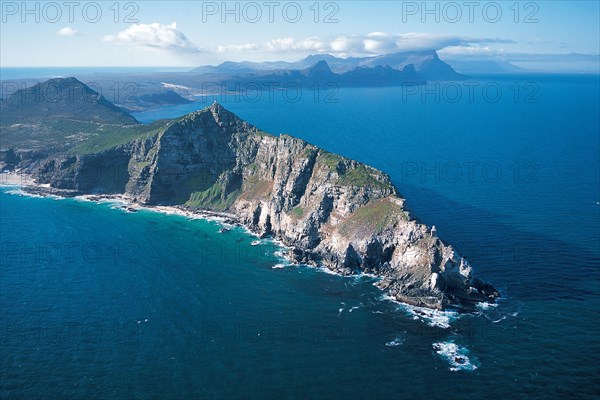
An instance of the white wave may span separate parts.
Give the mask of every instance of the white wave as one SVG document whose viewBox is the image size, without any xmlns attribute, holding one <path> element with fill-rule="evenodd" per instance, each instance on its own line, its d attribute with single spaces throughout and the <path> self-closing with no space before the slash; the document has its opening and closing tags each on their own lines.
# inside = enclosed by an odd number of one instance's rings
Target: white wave
<svg viewBox="0 0 600 400">
<path fill-rule="evenodd" d="M 17 189 L 16 189 L 5 191 L 6 194 L 22 196 L 22 197 L 39 198 L 47 198 L 55 200 L 67 199 L 65 197 L 57 196 L 59 195 L 49 194 L 40 194 L 28 192 L 19 188 Z"/>
<path fill-rule="evenodd" d="M 34 197 L 44 197 L 40 195 L 37 195 L 29 194 L 25 192 L 17 186 L 9 186 L 11 187 L 17 187 L 17 189 L 13 189 L 5 191 L 6 194 L 13 195 L 25 196 Z M 8 188 L 8 185 L 6 185 L 7 186 Z"/>
<path fill-rule="evenodd" d="M 402 338 L 395 338 L 395 339 L 389 342 L 385 343 L 385 346 L 390 347 L 395 347 L 403 344 L 404 343 L 404 339 Z"/>
<path fill-rule="evenodd" d="M 411 316 L 414 320 L 418 320 L 425 323 L 430 326 L 445 329 L 451 328 L 450 324 L 458 319 L 460 315 L 457 311 L 442 311 L 421 307 L 414 306 L 400 302 L 386 292 L 380 296 L 380 300 L 392 302 L 397 305 L 399 310 L 403 311 Z"/>
<path fill-rule="evenodd" d="M 392 302 L 396 304 L 403 304 L 399 302 L 395 299 L 395 298 L 389 295 L 389 293 L 385 292 L 379 298 L 380 301 L 387 301 Z"/>
<path fill-rule="evenodd" d="M 380 277 L 374 274 L 368 273 L 357 273 L 359 274 L 352 275 L 351 278 L 352 278 L 351 285 L 354 286 L 360 283 L 372 281 L 373 283 L 374 284 L 382 279 L 382 277 Z"/>
<path fill-rule="evenodd" d="M 460 317 L 456 311 L 442 311 L 402 304 L 401 308 L 410 314 L 415 320 L 419 320 L 432 327 L 436 327 L 444 329 L 450 328 L 450 324 Z"/>
<path fill-rule="evenodd" d="M 479 303 L 476 304 L 476 308 L 480 310 L 486 310 L 490 308 L 494 308 L 498 307 L 498 303 L 479 302 Z"/>
<path fill-rule="evenodd" d="M 278 251 L 274 251 L 273 254 L 274 256 L 282 259 L 286 259 L 285 254 L 283 250 L 276 250 Z"/>
<path fill-rule="evenodd" d="M 458 371 L 463 370 L 468 371 L 472 371 L 478 368 L 469 358 L 469 351 L 464 347 L 458 345 L 451 341 L 441 342 L 433 343 L 433 347 L 437 354 L 439 355 L 449 363 L 451 371 Z"/>
<path fill-rule="evenodd" d="M 331 275 L 340 276 L 344 276 L 324 266 L 319 266 L 315 268 L 321 272 Z"/>
</svg>

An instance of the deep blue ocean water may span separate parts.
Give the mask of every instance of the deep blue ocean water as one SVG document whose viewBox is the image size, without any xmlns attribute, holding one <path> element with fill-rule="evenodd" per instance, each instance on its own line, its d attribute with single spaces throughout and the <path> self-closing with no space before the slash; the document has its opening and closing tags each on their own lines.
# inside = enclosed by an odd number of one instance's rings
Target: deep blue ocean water
<svg viewBox="0 0 600 400">
<path fill-rule="evenodd" d="M 244 119 L 269 132 L 293 134 L 326 149 L 370 164 L 389 173 L 413 212 L 471 260 L 478 276 L 495 284 L 505 296 L 497 305 L 469 315 L 444 314 L 423 319 L 404 307 L 385 300 L 368 277 L 344 278 L 306 267 L 280 266 L 275 244 L 250 245 L 256 239 L 239 229 L 220 234 L 218 223 L 146 211 L 130 214 L 109 205 L 66 199 L 20 197 L 6 187 L 0 193 L 2 264 L 0 279 L 1 340 L 0 355 L 0 397 L 7 398 L 384 399 L 473 399 L 598 398 L 600 394 L 600 249 L 600 162 L 599 81 L 597 76 L 513 76 L 509 78 L 483 77 L 473 81 L 472 97 L 467 86 L 445 84 L 423 88 L 342 89 L 338 93 L 305 91 L 296 103 L 279 91 L 254 101 L 256 94 L 218 96 L 217 100 Z M 148 111 L 135 116 L 142 121 L 178 116 L 210 104 L 212 98 L 188 105 Z M 470 363 L 457 371 L 452 362 L 452 350 L 469 357 Z"/>
</svg>

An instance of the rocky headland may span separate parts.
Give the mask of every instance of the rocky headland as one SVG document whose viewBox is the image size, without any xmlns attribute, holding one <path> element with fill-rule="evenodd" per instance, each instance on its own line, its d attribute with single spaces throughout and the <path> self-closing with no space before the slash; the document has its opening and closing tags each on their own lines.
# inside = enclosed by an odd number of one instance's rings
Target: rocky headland
<svg viewBox="0 0 600 400">
<path fill-rule="evenodd" d="M 231 216 L 255 233 L 280 239 L 290 250 L 289 258 L 298 263 L 323 266 L 340 274 L 370 273 L 380 277 L 376 285 L 400 302 L 441 310 L 449 308 L 470 309 L 477 303 L 494 301 L 500 294 L 492 286 L 474 277 L 470 264 L 428 227 L 417 220 L 405 208 L 405 202 L 386 174 L 362 163 L 328 152 L 300 139 L 286 135 L 273 136 L 242 120 L 217 103 L 177 119 L 165 121 L 143 130 L 119 110 L 106 105 L 104 99 L 98 99 L 99 103 L 126 124 L 127 135 L 98 137 L 98 133 L 61 147 L 57 144 L 48 148 L 2 147 L 0 161 L 5 170 L 18 169 L 31 175 L 35 181 L 63 195 L 98 194 L 122 194 L 132 201 L 144 205 L 166 205 Z M 11 119 L 2 129 L 14 129 L 17 110 L 11 109 Z"/>
</svg>

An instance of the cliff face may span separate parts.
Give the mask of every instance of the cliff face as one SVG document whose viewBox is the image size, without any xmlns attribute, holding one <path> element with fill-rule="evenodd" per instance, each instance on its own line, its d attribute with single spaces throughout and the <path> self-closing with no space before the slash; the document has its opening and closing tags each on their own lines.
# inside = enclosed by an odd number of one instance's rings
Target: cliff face
<svg viewBox="0 0 600 400">
<path fill-rule="evenodd" d="M 491 286 L 473 278 L 468 262 L 457 254 L 452 247 L 444 243 L 427 227 L 415 221 L 403 207 L 404 201 L 398 194 L 387 175 L 366 165 L 322 150 L 302 140 L 285 135 L 276 137 L 260 131 L 217 104 L 173 121 L 160 132 L 96 154 L 77 156 L 55 156 L 38 163 L 33 171 L 38 180 L 59 188 L 72 189 L 82 192 L 126 193 L 135 201 L 146 204 L 184 204 L 190 208 L 234 213 L 244 225 L 257 232 L 277 237 L 292 248 L 290 256 L 300 263 L 319 264 L 343 274 L 369 272 L 383 277 L 377 285 L 401 301 L 420 306 L 441 309 L 451 306 L 469 307 L 479 301 L 493 301 L 499 293 Z M 99 167 L 101 178 L 89 179 L 93 166 Z"/>
</svg>

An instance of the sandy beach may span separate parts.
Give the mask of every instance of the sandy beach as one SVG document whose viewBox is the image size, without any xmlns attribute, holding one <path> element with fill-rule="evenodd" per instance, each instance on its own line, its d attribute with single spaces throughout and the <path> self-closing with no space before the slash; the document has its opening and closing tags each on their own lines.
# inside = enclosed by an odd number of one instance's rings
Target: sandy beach
<svg viewBox="0 0 600 400">
<path fill-rule="evenodd" d="M 16 172 L 0 172 L 0 186 L 37 186 L 33 179 L 29 175 L 15 171 Z"/>
</svg>

